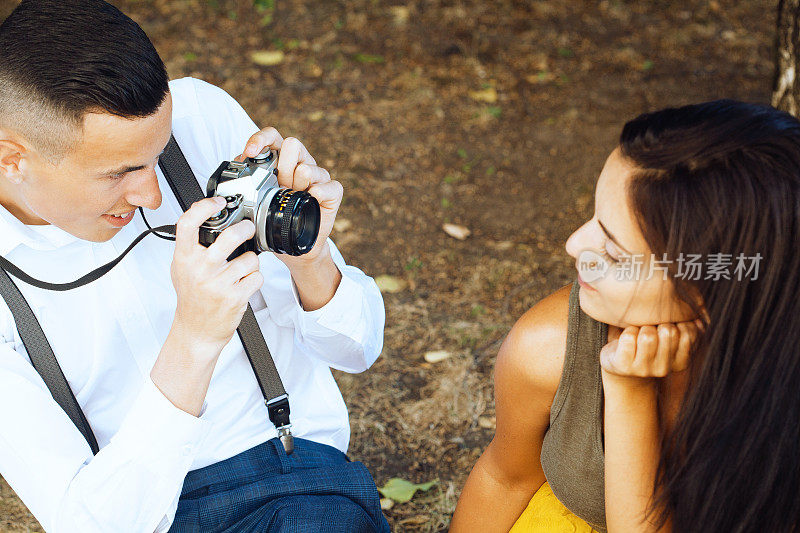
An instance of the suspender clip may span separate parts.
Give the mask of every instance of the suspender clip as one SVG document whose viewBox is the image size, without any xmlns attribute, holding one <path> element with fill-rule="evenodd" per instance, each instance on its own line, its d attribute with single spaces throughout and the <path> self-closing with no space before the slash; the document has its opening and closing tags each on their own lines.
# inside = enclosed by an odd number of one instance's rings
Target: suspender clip
<svg viewBox="0 0 800 533">
<path fill-rule="evenodd" d="M 287 455 L 291 454 L 294 449 L 293 437 L 291 432 L 290 413 L 288 395 L 284 394 L 265 402 L 268 410 L 269 418 L 276 428 Z"/>
</svg>

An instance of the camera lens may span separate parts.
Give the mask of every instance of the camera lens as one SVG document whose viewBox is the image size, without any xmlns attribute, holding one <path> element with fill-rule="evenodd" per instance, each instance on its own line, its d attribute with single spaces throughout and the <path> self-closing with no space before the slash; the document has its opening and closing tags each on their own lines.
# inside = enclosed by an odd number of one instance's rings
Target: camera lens
<svg viewBox="0 0 800 533">
<path fill-rule="evenodd" d="M 280 189 L 271 199 L 266 214 L 264 232 L 267 246 L 272 252 L 294 255 L 302 255 L 310 251 L 316 242 L 319 233 L 320 217 L 320 209 L 319 204 L 313 196 L 304 191 L 296 191 L 289 189 Z"/>
</svg>

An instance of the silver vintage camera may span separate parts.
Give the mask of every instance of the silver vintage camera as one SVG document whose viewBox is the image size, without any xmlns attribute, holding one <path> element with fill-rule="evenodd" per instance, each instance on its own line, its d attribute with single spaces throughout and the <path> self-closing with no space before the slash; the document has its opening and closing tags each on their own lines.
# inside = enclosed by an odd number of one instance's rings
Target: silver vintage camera
<svg viewBox="0 0 800 533">
<path fill-rule="evenodd" d="M 206 192 L 208 197 L 219 196 L 226 197 L 227 206 L 210 218 L 200 227 L 199 242 L 206 246 L 212 244 L 223 230 L 246 218 L 252 220 L 256 228 L 254 237 L 236 249 L 229 260 L 247 251 L 258 253 L 266 251 L 298 256 L 309 252 L 317 240 L 320 223 L 320 207 L 316 199 L 306 191 L 297 191 L 279 186 L 277 178 L 277 167 L 278 151 L 270 150 L 252 158 L 246 158 L 244 162 L 224 161 L 209 179 Z"/>
</svg>

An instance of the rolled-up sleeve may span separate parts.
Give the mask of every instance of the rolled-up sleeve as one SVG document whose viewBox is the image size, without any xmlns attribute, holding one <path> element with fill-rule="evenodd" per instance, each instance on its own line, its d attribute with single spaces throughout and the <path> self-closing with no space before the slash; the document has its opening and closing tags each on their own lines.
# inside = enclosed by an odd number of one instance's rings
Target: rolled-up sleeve
<svg viewBox="0 0 800 533">
<path fill-rule="evenodd" d="M 0 403 L 5 406 L 0 412 L 0 470 L 5 478 L 46 530 L 55 533 L 125 531 L 149 532 L 166 530 L 174 516 L 183 481 L 202 442 L 210 428 L 210 423 L 176 408 L 147 377 L 117 432 L 95 457 L 83 436 L 52 397 L 41 378 L 32 367 L 27 356 L 14 350 L 12 344 L 4 340 L 0 346 Z"/>
<path fill-rule="evenodd" d="M 322 308 L 310 312 L 304 310 L 288 269 L 282 262 L 270 254 L 261 254 L 264 258 L 261 263 L 265 281 L 262 291 L 273 319 L 278 323 L 295 329 L 295 346 L 333 368 L 352 373 L 362 372 L 370 367 L 381 353 L 385 320 L 385 309 L 381 294 L 374 280 L 355 267 L 346 264 L 335 244 L 328 239 L 333 260 L 341 272 L 342 278 L 332 299 Z"/>
</svg>

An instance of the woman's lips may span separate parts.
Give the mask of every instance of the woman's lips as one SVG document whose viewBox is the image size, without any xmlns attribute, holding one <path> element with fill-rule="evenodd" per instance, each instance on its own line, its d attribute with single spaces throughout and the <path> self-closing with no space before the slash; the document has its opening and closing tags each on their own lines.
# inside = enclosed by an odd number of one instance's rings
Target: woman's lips
<svg viewBox="0 0 800 533">
<path fill-rule="evenodd" d="M 135 209 L 123 217 L 118 217 L 107 214 L 102 215 L 102 218 L 110 224 L 115 227 L 121 228 L 131 221 L 135 213 Z"/>
</svg>

